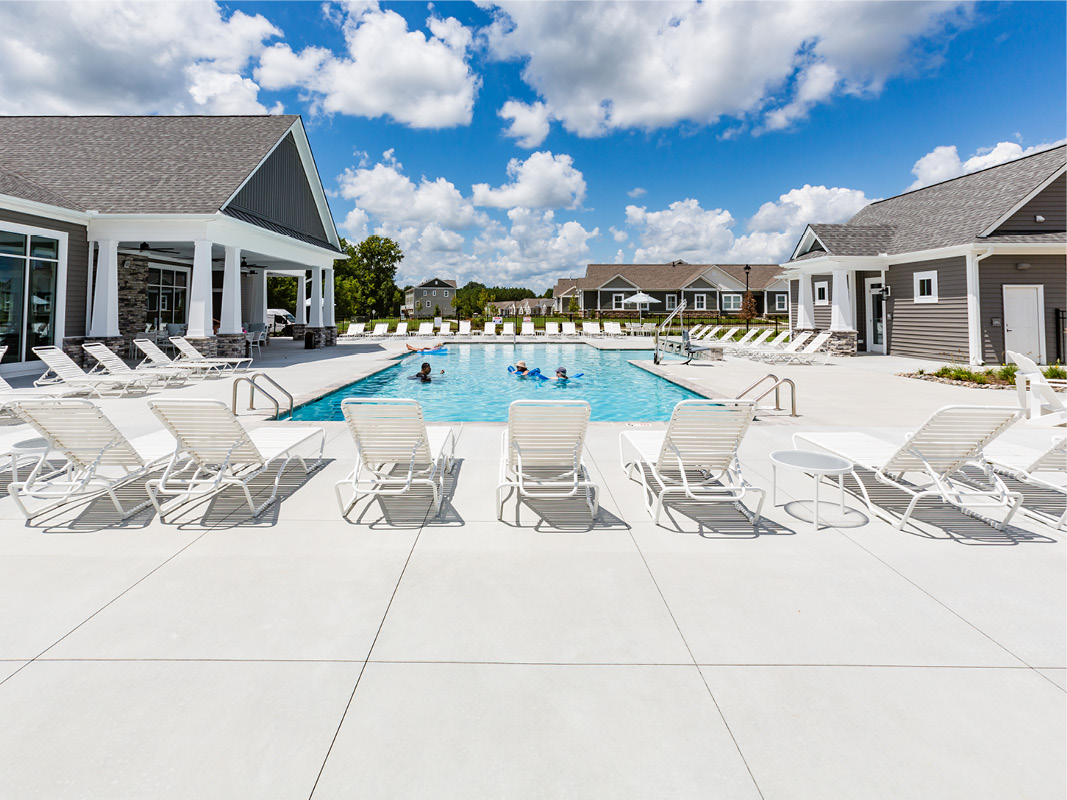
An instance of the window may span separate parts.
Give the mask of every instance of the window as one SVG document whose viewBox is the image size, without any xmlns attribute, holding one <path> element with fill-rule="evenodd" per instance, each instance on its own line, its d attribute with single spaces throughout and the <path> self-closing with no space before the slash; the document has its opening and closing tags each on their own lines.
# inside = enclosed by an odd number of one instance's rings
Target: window
<svg viewBox="0 0 1067 800">
<path fill-rule="evenodd" d="M 774 307 L 775 311 L 782 312 L 788 311 L 788 295 L 783 293 L 779 293 L 775 295 L 775 305 Z"/>
<path fill-rule="evenodd" d="M 742 295 L 738 294 L 722 294 L 722 311 L 740 311 L 742 304 Z"/>
<path fill-rule="evenodd" d="M 694 310 L 706 310 L 707 306 L 706 301 L 706 295 L 701 293 L 702 294 L 694 294 Z"/>
<path fill-rule="evenodd" d="M 427 296 L 428 292 L 429 291 L 424 289 L 422 292 L 422 296 L 424 297 Z"/>
<path fill-rule="evenodd" d="M 3 223 L 4 228 L 0 230 L 0 345 L 6 345 L 8 349 L 4 356 L 4 362 L 18 362 L 37 358 L 32 352 L 33 347 L 55 344 L 56 304 L 58 299 L 60 266 L 65 260 L 65 242 L 58 233 Z"/>
<path fill-rule="evenodd" d="M 186 305 L 189 270 L 155 265 L 150 265 L 148 272 L 147 287 L 147 320 L 155 330 L 164 330 L 168 324 L 186 324 Z"/>
<path fill-rule="evenodd" d="M 449 294 L 448 290 L 443 290 L 443 297 L 447 297 L 446 298 L 450 295 Z"/>
<path fill-rule="evenodd" d="M 668 311 L 674 310 L 677 306 L 677 295 L 673 294 L 667 294 L 666 296 L 665 309 Z"/>
<path fill-rule="evenodd" d="M 829 305 L 829 283 L 824 281 L 825 282 L 814 282 L 814 305 Z"/>
<path fill-rule="evenodd" d="M 625 294 L 619 293 L 614 293 L 612 296 L 612 310 L 624 310 L 624 304 Z"/>
<path fill-rule="evenodd" d="M 938 303 L 937 271 L 932 271 L 916 272 L 913 277 L 914 283 L 914 303 Z"/>
<path fill-rule="evenodd" d="M 437 291 L 435 290 L 432 291 L 432 296 L 436 297 L 437 295 Z"/>
</svg>

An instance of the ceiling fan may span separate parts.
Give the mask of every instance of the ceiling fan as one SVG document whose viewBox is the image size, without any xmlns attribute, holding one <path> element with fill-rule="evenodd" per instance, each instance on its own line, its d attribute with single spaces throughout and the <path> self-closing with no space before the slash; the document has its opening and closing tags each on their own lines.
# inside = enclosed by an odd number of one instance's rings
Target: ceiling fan
<svg viewBox="0 0 1067 800">
<path fill-rule="evenodd" d="M 157 248 L 155 247 L 151 247 L 148 242 L 140 242 L 139 251 L 142 252 L 152 252 L 165 253 L 173 255 L 179 255 L 181 252 L 174 248 L 162 247 Z"/>
</svg>

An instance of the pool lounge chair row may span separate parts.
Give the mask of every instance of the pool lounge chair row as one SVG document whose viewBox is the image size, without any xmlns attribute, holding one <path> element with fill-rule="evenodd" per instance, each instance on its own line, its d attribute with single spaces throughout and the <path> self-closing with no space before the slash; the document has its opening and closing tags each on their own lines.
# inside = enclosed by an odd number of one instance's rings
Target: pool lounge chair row
<svg viewBox="0 0 1067 800">
<path fill-rule="evenodd" d="M 578 323 L 547 321 L 543 330 L 537 329 L 533 322 L 523 322 L 517 331 L 514 322 L 505 322 L 498 324 L 491 321 L 485 323 L 481 330 L 473 329 L 470 320 L 459 321 L 457 331 L 452 331 L 452 321 L 443 321 L 436 330 L 432 321 L 421 322 L 416 330 L 412 330 L 408 322 L 399 322 L 394 330 L 390 332 L 388 322 L 376 323 L 373 329 L 368 331 L 365 322 L 351 322 L 343 334 L 338 335 L 338 340 L 344 342 L 366 339 L 408 338 L 442 338 L 455 336 L 508 337 L 532 338 L 537 337 L 562 337 L 567 338 L 590 337 L 621 337 L 629 335 L 653 335 L 656 326 L 651 322 L 640 326 L 635 323 L 627 323 L 627 331 L 623 330 L 620 322 L 604 321 L 602 330 L 600 322 L 593 321 L 583 321 L 579 330 Z"/>
</svg>

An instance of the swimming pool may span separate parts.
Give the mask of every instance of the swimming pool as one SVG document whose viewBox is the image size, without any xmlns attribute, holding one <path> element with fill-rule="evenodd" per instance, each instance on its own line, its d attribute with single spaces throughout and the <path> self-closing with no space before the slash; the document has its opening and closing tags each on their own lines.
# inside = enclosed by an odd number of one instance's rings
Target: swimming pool
<svg viewBox="0 0 1067 800">
<path fill-rule="evenodd" d="M 653 351 L 601 350 L 582 344 L 522 343 L 514 344 L 448 344 L 446 355 L 416 354 L 400 359 L 398 364 L 295 409 L 294 420 L 341 420 L 340 402 L 347 397 L 397 397 L 418 399 L 426 419 L 434 421 L 506 421 L 510 402 L 519 399 L 584 399 L 590 401 L 593 421 L 661 421 L 669 419 L 675 403 L 700 396 L 626 362 L 633 360 L 652 360 Z M 527 378 L 521 379 L 509 374 L 506 368 L 520 359 L 551 377 L 558 366 L 564 366 L 572 376 L 584 372 L 584 376 L 564 383 Z M 425 361 L 431 364 L 433 379 L 429 384 L 411 378 Z"/>
</svg>

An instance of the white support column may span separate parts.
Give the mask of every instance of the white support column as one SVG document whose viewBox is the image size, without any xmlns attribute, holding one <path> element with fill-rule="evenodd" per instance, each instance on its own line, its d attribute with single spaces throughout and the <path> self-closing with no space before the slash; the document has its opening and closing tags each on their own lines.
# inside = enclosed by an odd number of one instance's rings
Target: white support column
<svg viewBox="0 0 1067 800">
<path fill-rule="evenodd" d="M 334 293 L 334 269 L 326 269 L 324 277 L 325 282 L 323 306 L 324 326 L 331 327 L 335 325 Z"/>
<path fill-rule="evenodd" d="M 848 271 L 843 269 L 834 269 L 832 275 L 831 323 L 828 330 L 835 331 L 846 331 L 855 330 L 852 326 L 852 303 L 849 290 Z"/>
<path fill-rule="evenodd" d="M 96 247 L 98 243 L 94 240 L 88 241 L 88 262 L 86 304 L 85 322 L 84 333 L 88 336 L 91 330 L 93 310 L 93 286 L 96 257 Z"/>
<path fill-rule="evenodd" d="M 312 267 L 310 317 L 308 325 L 312 328 L 323 328 L 322 311 L 322 267 Z"/>
<path fill-rule="evenodd" d="M 239 247 L 225 246 L 224 272 L 219 334 L 241 334 L 241 294 L 240 265 L 241 251 Z"/>
<path fill-rule="evenodd" d="M 194 244 L 193 266 L 191 279 L 187 336 L 191 338 L 206 338 L 213 335 L 212 301 L 212 242 L 205 240 L 196 240 Z"/>
<path fill-rule="evenodd" d="M 850 329 L 858 331 L 857 310 L 857 305 L 854 300 L 857 296 L 857 273 L 851 270 L 848 274 L 848 289 L 850 298 L 854 298 L 851 304 L 851 314 L 849 319 Z"/>
<path fill-rule="evenodd" d="M 966 257 L 966 283 L 969 365 L 980 365 L 984 363 L 982 347 L 980 304 L 979 261 L 989 253 L 981 255 L 971 251 Z"/>
<path fill-rule="evenodd" d="M 267 280 L 267 275 L 266 270 L 260 269 L 253 272 L 252 289 L 252 295 L 249 312 L 250 316 L 249 322 L 252 323 L 264 324 L 266 322 L 267 294 L 266 286 Z"/>
<path fill-rule="evenodd" d="M 307 325 L 307 279 L 306 274 L 297 277 L 297 307 L 295 311 L 296 324 L 303 325 Z"/>
<path fill-rule="evenodd" d="M 104 338 L 120 336 L 118 317 L 118 257 L 117 250 L 118 242 L 114 240 L 103 240 L 98 243 L 99 247 L 96 268 L 96 282 L 89 336 Z"/>
<path fill-rule="evenodd" d="M 796 329 L 811 329 L 815 328 L 814 317 L 814 307 L 812 283 L 812 276 L 802 273 L 799 277 L 799 282 Z"/>
</svg>

